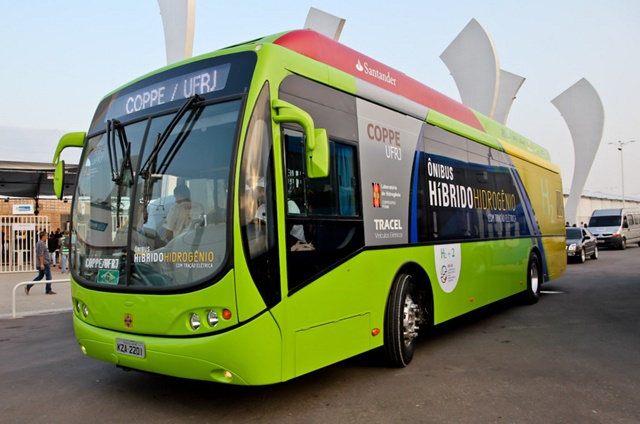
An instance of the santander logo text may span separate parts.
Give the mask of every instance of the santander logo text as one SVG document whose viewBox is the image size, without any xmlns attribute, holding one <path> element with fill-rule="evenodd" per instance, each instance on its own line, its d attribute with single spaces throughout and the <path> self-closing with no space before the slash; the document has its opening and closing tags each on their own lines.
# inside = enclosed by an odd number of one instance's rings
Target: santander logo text
<svg viewBox="0 0 640 424">
<path fill-rule="evenodd" d="M 357 70 L 373 77 L 381 80 L 391 85 L 396 86 L 396 78 L 393 78 L 390 74 L 390 72 L 384 73 L 374 68 L 370 68 L 367 62 L 362 63 L 359 59 L 355 67 Z"/>
</svg>

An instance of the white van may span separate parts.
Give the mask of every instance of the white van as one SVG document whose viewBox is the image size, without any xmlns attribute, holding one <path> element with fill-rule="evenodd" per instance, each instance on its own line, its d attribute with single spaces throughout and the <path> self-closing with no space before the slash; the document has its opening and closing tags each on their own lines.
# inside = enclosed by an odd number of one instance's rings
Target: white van
<svg viewBox="0 0 640 424">
<path fill-rule="evenodd" d="M 624 250 L 628 243 L 637 243 L 640 247 L 640 209 L 604 209 L 594 210 L 591 217 L 588 225 L 590 230 L 597 238 L 599 247 L 609 247 L 618 248 Z"/>
</svg>

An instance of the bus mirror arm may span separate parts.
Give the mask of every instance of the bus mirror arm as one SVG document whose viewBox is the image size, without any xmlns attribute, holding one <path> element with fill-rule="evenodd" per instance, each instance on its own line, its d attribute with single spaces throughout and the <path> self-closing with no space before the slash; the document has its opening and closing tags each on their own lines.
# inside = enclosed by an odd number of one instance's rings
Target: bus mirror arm
<svg viewBox="0 0 640 424">
<path fill-rule="evenodd" d="M 68 147 L 76 147 L 83 148 L 86 137 L 86 132 L 75 132 L 73 133 L 68 133 L 62 136 L 57 146 L 52 163 L 55 165 L 59 162 L 59 158 L 62 151 Z"/>
<path fill-rule="evenodd" d="M 54 173 L 54 179 L 53 183 L 55 196 L 59 199 L 62 199 L 64 188 L 65 164 L 64 160 L 60 160 L 60 155 L 62 151 L 68 147 L 77 147 L 82 148 L 86 139 L 86 133 L 82 132 L 76 132 L 72 133 L 69 133 L 62 136 L 57 146 L 52 163 L 56 166 Z"/>
<path fill-rule="evenodd" d="M 329 170 L 329 149 L 328 136 L 325 128 L 315 128 L 313 120 L 309 114 L 300 108 L 280 99 L 275 99 L 271 101 L 274 112 L 273 117 L 274 122 L 278 123 L 287 122 L 293 122 L 298 124 L 303 128 L 305 135 L 305 155 L 307 163 L 307 173 L 309 178 L 324 178 L 328 176 Z"/>
</svg>

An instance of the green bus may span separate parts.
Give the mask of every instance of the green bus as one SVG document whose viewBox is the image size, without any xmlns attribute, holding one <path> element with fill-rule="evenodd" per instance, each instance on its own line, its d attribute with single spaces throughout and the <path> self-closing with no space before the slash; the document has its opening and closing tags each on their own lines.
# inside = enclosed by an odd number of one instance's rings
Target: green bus
<svg viewBox="0 0 640 424">
<path fill-rule="evenodd" d="M 498 300 L 517 295 L 532 304 L 538 301 L 541 284 L 560 276 L 566 267 L 564 219 L 560 170 L 549 162 L 548 151 L 492 120 L 377 61 L 313 31 L 299 30 L 269 36 L 181 62 L 144 76 L 108 94 L 99 105 L 87 133 L 70 133 L 61 138 L 55 156 L 55 187 L 60 197 L 64 186 L 64 164 L 59 155 L 67 147 L 83 148 L 72 204 L 70 262 L 74 328 L 80 348 L 87 355 L 124 368 L 237 385 L 265 385 L 284 381 L 377 348 L 390 366 L 403 367 L 411 362 L 419 332 Z"/>
</svg>

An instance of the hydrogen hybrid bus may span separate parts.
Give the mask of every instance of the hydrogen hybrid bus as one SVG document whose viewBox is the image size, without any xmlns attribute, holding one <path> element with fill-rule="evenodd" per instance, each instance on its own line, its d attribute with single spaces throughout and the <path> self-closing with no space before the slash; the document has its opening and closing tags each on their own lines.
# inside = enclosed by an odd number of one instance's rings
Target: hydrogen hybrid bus
<svg viewBox="0 0 640 424">
<path fill-rule="evenodd" d="M 261 385 L 284 381 L 376 348 L 391 366 L 404 367 L 412 360 L 419 332 L 498 300 L 517 295 L 530 304 L 538 301 L 541 284 L 559 277 L 566 267 L 563 198 L 559 169 L 550 163 L 548 151 L 492 120 L 377 61 L 313 31 L 297 30 L 258 39 L 172 65 L 140 78 L 107 95 L 99 105 L 87 132 L 63 135 L 57 148 L 55 186 L 60 196 L 64 182 L 64 164 L 59 155 L 67 147 L 83 148 L 72 205 L 70 262 L 74 328 L 82 353 L 124 368 L 238 385 Z"/>
</svg>

